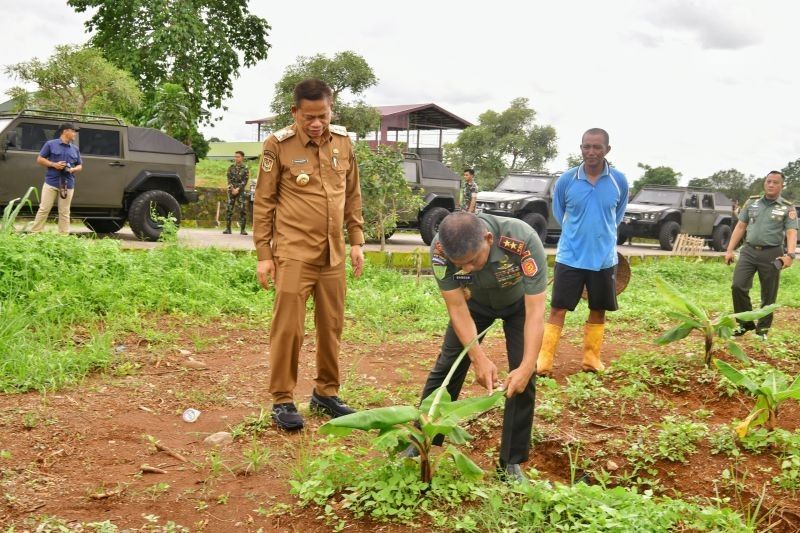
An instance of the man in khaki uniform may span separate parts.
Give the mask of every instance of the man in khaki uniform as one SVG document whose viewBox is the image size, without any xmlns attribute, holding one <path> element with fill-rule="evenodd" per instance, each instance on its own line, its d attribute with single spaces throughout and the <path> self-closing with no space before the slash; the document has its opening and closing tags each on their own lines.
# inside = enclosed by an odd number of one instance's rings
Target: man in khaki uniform
<svg viewBox="0 0 800 533">
<path fill-rule="evenodd" d="M 352 413 L 350 408 L 338 398 L 339 379 L 338 356 L 344 319 L 345 279 L 345 247 L 343 227 L 347 228 L 351 248 L 350 257 L 354 276 L 360 276 L 364 258 L 362 248 L 364 242 L 359 175 L 351 141 L 344 127 L 331 125 L 332 90 L 321 80 L 307 79 L 295 86 L 292 113 L 296 123 L 269 136 L 264 143 L 254 203 L 254 240 L 258 259 L 257 274 L 260 284 L 267 290 L 271 279 L 276 290 L 270 334 L 270 391 L 273 397 L 272 416 L 279 428 L 287 430 L 302 429 L 303 421 L 293 402 L 293 392 L 297 382 L 299 352 L 303 341 L 306 300 L 313 293 L 315 306 L 317 378 L 311 401 L 312 406 L 334 417 Z"/>
</svg>

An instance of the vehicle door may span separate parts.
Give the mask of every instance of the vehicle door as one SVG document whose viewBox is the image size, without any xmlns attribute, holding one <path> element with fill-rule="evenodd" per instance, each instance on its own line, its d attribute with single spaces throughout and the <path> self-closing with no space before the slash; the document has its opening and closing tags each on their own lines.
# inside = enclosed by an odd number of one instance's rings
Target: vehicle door
<svg viewBox="0 0 800 533">
<path fill-rule="evenodd" d="M 692 235 L 699 235 L 703 234 L 701 230 L 701 211 L 700 204 L 702 195 L 695 192 L 687 192 L 684 196 L 682 209 L 683 213 L 681 225 L 681 233 Z"/>
<path fill-rule="evenodd" d="M 711 236 L 713 229 L 716 216 L 714 197 L 713 193 L 703 193 L 698 195 L 700 196 L 700 219 L 698 231 L 697 235 Z"/>
<path fill-rule="evenodd" d="M 35 187 L 39 193 L 30 197 L 31 202 L 36 206 L 39 202 L 46 169 L 36 163 L 37 156 L 45 142 L 54 138 L 59 125 L 31 119 L 26 119 L 13 124 L 6 130 L 4 141 L 6 145 L 5 159 L 0 160 L 0 197 L 4 203 L 16 198 L 21 198 L 30 187 Z"/>
<path fill-rule="evenodd" d="M 131 180 L 125 178 L 130 172 L 125 157 L 124 149 L 125 137 L 125 128 L 108 125 L 91 124 L 80 126 L 76 142 L 80 150 L 84 168 L 76 177 L 76 188 L 72 204 L 84 207 L 121 207 L 125 185 Z"/>
</svg>

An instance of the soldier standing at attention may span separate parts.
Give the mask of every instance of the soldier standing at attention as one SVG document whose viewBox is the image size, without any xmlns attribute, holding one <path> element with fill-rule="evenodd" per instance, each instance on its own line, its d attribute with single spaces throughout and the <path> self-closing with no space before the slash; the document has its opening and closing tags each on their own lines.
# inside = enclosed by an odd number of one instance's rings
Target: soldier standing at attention
<svg viewBox="0 0 800 533">
<path fill-rule="evenodd" d="M 343 227 L 348 231 L 353 276 L 360 276 L 364 263 L 362 205 L 358 169 L 351 141 L 344 127 L 330 125 L 332 110 L 332 91 L 325 82 L 307 78 L 295 87 L 292 111 L 295 123 L 270 135 L 264 142 L 254 205 L 254 241 L 258 259 L 257 278 L 266 290 L 271 280 L 275 285 L 275 297 L 270 335 L 270 392 L 273 398 L 272 417 L 279 428 L 286 430 L 302 429 L 304 423 L 294 404 L 294 389 L 297 382 L 299 353 L 303 342 L 306 301 L 313 293 L 316 330 L 316 359 L 317 375 L 310 405 L 334 418 L 355 412 L 337 396 L 340 383 L 338 357 L 344 320 L 345 282 L 345 246 Z"/>
<path fill-rule="evenodd" d="M 529 456 L 535 396 L 535 366 L 542 339 L 544 317 L 547 265 L 545 252 L 537 234 L 530 226 L 517 219 L 458 212 L 449 215 L 443 220 L 431 245 L 431 261 L 435 277 L 448 311 L 450 320 L 438 358 L 428 377 L 422 395 L 423 400 L 440 386 L 464 346 L 496 320 L 502 320 L 510 371 L 505 382 L 507 400 L 505 404 L 499 468 L 501 476 L 511 481 L 525 482 L 526 478 L 520 466 Z M 458 397 L 469 368 L 473 364 L 477 381 L 492 392 L 498 381 L 497 367 L 484 353 L 481 344 L 475 344 L 455 372 L 447 389 L 453 400 Z M 403 454 L 412 458 L 419 453 L 412 445 Z M 434 444 L 441 445 L 442 437 L 435 437 Z"/>
<path fill-rule="evenodd" d="M 478 190 L 477 184 L 474 180 L 475 170 L 470 168 L 464 170 L 463 174 L 464 182 L 464 186 L 462 196 L 461 210 L 473 213 L 475 213 Z"/>
<path fill-rule="evenodd" d="M 240 225 L 240 234 L 247 235 L 246 229 L 247 217 L 245 188 L 249 178 L 249 170 L 244 162 L 244 152 L 240 151 L 236 151 L 234 157 L 234 164 L 229 167 L 227 173 L 227 185 L 228 199 L 226 210 L 226 229 L 222 232 L 225 234 L 231 234 L 231 226 L 233 213 L 234 209 L 238 206 Z"/>
<path fill-rule="evenodd" d="M 628 183 L 624 174 L 610 166 L 604 157 L 610 152 L 609 134 L 599 127 L 585 131 L 580 147 L 584 163 L 563 173 L 557 180 L 553 193 L 552 208 L 554 217 L 563 227 L 557 250 L 550 313 L 537 363 L 537 375 L 551 375 L 556 347 L 560 337 L 567 310 L 574 311 L 586 286 L 588 296 L 589 316 L 584 328 L 582 370 L 596 373 L 605 369 L 600 356 L 604 334 L 605 312 L 618 309 L 616 294 L 616 269 L 617 261 L 616 244 L 618 227 L 623 218 L 628 199 Z"/>
<path fill-rule="evenodd" d="M 755 273 L 758 273 L 761 289 L 761 307 L 775 303 L 778 293 L 781 270 L 791 266 L 794 260 L 797 237 L 797 214 L 793 204 L 781 196 L 785 179 L 783 173 L 773 170 L 764 179 L 764 194 L 751 196 L 741 209 L 738 216 L 738 221 L 732 233 L 725 255 L 727 265 L 734 261 L 734 250 L 745 235 L 745 244 L 741 250 L 739 259 L 734 270 L 732 285 L 732 296 L 735 313 L 753 310 L 749 294 Z M 734 333 L 736 337 L 754 329 L 757 335 L 765 340 L 773 319 L 773 313 L 761 318 L 757 323 L 739 321 L 739 326 Z M 783 246 L 784 240 L 786 244 L 786 254 Z"/>
</svg>

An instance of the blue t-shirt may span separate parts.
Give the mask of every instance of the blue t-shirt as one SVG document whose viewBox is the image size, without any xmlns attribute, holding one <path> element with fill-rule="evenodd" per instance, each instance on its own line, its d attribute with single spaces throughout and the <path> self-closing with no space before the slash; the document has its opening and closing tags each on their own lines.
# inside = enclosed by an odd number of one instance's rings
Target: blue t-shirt
<svg viewBox="0 0 800 533">
<path fill-rule="evenodd" d="M 79 149 L 73 144 L 65 144 L 58 138 L 47 141 L 42 148 L 39 155 L 54 163 L 65 161 L 72 167 L 74 167 L 82 164 Z M 67 189 L 74 189 L 74 175 L 70 173 L 60 171 L 54 168 L 47 168 L 45 176 L 45 183 L 54 187 L 59 187 L 59 179 L 62 177 L 66 178 Z"/>
<path fill-rule="evenodd" d="M 568 170 L 559 177 L 554 188 L 552 207 L 555 218 L 560 222 L 562 229 L 555 261 L 575 268 L 597 271 L 614 266 L 617 262 L 616 247 L 618 225 L 622 221 L 628 200 L 628 183 L 624 174 L 606 164 L 603 172 L 594 185 L 589 182 L 584 171 L 583 164 Z"/>
</svg>

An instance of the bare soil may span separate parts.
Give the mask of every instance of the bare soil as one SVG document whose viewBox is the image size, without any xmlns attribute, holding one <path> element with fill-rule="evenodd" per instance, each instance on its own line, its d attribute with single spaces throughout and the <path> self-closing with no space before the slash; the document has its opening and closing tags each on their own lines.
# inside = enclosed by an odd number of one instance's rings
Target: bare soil
<svg viewBox="0 0 800 533">
<path fill-rule="evenodd" d="M 119 366 L 108 374 L 89 377 L 81 386 L 49 394 L 32 393 L 0 396 L 0 449 L 11 453 L 11 458 L 1 460 L 0 524 L 23 530 L 47 515 L 78 523 L 109 520 L 121 527 L 142 527 L 145 515 L 157 515 L 163 525 L 168 519 L 196 531 L 226 531 L 235 527 L 245 531 L 328 531 L 315 508 L 299 509 L 289 491 L 289 480 L 299 455 L 310 448 L 324 419 L 306 411 L 307 429 L 290 435 L 271 427 L 258 438 L 271 452 L 269 464 L 257 472 L 246 472 L 242 452 L 252 444 L 245 437 L 219 450 L 229 469 L 214 475 L 209 459 L 210 449 L 202 440 L 211 433 L 226 430 L 269 405 L 266 331 L 234 328 L 225 322 L 193 325 L 163 322 L 161 330 L 177 337 L 173 347 L 150 346 L 143 338 L 127 337 L 117 349 L 139 368 Z M 570 482 L 570 464 L 564 445 L 582 441 L 581 455 L 601 465 L 610 459 L 624 470 L 626 461 L 609 446 L 616 439 L 625 439 L 633 426 L 658 423 L 667 411 L 645 401 L 624 417 L 600 404 L 565 410 L 554 423 L 536 422 L 546 437 L 535 446 L 529 464 L 550 480 Z M 391 343 L 378 346 L 342 344 L 342 368 L 353 382 L 384 391 L 401 391 L 407 398 L 417 395 L 437 354 L 441 338 L 414 343 Z M 722 454 L 712 456 L 704 440 L 687 464 L 660 461 L 656 464 L 663 492 L 685 496 L 715 496 L 722 470 L 731 466 L 731 459 Z M 658 390 L 657 398 L 688 417 L 702 409 L 711 411 L 708 426 L 725 424 L 750 412 L 750 400 L 742 396 L 722 398 L 712 385 L 692 382 L 688 391 Z M 493 468 L 493 451 L 499 444 L 500 413 L 492 412 L 485 423 L 473 425 L 471 432 L 477 437 L 471 456 L 485 469 Z M 771 453 L 746 454 L 737 468 L 747 469 L 747 494 L 753 497 L 777 472 L 777 460 Z M 800 531 L 800 506 L 793 495 L 770 488 L 764 505 L 782 517 L 775 531 Z M 612 328 L 603 350 L 606 363 L 634 347 L 671 353 L 672 347 L 656 348 L 640 335 L 614 333 Z M 560 383 L 580 369 L 580 338 L 561 340 L 554 378 Z M 307 405 L 314 379 L 314 343 L 312 331 L 303 347 L 296 400 Z M 780 426 L 791 431 L 800 426 L 800 408 L 792 402 L 780 412 Z M 491 338 L 485 342 L 501 370 L 506 368 L 502 338 Z M 351 531 L 406 531 L 406 527 L 359 521 Z M 800 313 L 787 311 L 776 320 L 775 328 L 797 323 Z M 186 458 L 185 462 L 155 449 L 147 435 Z M 190 406 L 202 412 L 195 423 L 184 422 L 180 414 Z M 485 393 L 477 384 L 468 383 L 464 395 Z M 139 472 L 143 464 L 165 470 L 165 474 Z M 184 366 L 190 357 L 207 365 L 193 370 Z"/>
</svg>

